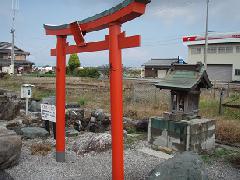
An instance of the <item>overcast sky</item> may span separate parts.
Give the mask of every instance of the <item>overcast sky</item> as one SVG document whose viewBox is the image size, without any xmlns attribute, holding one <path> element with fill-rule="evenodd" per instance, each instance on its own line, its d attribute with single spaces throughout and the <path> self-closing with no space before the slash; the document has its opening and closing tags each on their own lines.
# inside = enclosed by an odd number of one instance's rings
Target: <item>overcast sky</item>
<svg viewBox="0 0 240 180">
<path fill-rule="evenodd" d="M 203 34 L 205 30 L 205 22 L 206 0 L 152 0 L 152 3 L 149 4 L 145 15 L 123 25 L 123 29 L 129 35 L 135 35 L 140 34 L 142 37 L 142 47 L 123 50 L 123 62 L 124 66 L 132 66 L 139 67 L 145 62 L 152 58 L 171 58 L 179 56 L 185 58 L 187 55 L 187 48 L 182 43 L 182 36 L 186 35 Z M 43 24 L 61 24 L 84 19 L 102 11 L 108 9 L 122 1 L 123 0 L 20 0 L 20 7 L 16 17 L 16 45 L 32 54 L 28 59 L 32 61 L 37 65 L 55 65 L 55 58 L 50 56 L 50 48 L 55 47 L 55 37 L 44 35 Z M 210 0 L 209 15 L 209 30 L 219 32 L 236 32 L 240 31 L 240 14 L 239 10 L 240 4 L 240 0 Z M 0 0 L 0 41 L 4 41 L 11 42 L 11 36 L 10 32 L 11 26 L 11 0 Z M 87 53 L 79 54 L 80 59 L 82 66 L 96 66 L 108 63 L 108 51 L 103 52 Z M 91 33 L 86 36 L 87 42 L 92 41 L 103 40 L 108 31 L 103 29 L 103 31 Z M 73 40 L 69 39 L 70 43 Z"/>
</svg>

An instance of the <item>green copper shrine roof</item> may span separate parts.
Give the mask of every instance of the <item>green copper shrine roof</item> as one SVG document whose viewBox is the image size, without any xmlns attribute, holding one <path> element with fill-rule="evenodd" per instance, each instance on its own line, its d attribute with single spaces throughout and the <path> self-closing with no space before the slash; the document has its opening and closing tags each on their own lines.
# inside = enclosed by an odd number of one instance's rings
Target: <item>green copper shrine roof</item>
<svg viewBox="0 0 240 180">
<path fill-rule="evenodd" d="M 155 86 L 161 89 L 169 89 L 176 90 L 189 91 L 193 90 L 198 87 L 201 88 L 211 88 L 212 86 L 211 82 L 208 77 L 207 73 L 202 63 L 199 63 L 194 65 L 184 64 L 173 64 L 170 69 L 165 78 L 159 81 Z"/>
</svg>

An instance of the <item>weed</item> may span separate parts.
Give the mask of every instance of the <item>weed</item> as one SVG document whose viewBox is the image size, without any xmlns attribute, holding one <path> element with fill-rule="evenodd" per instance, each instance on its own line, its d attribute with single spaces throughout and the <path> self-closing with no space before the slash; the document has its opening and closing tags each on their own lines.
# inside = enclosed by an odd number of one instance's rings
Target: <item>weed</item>
<svg viewBox="0 0 240 180">
<path fill-rule="evenodd" d="M 233 165 L 235 167 L 239 169 L 240 169 L 240 152 L 238 152 L 236 153 L 231 155 L 228 159 Z"/>
<path fill-rule="evenodd" d="M 217 160 L 231 161 L 230 160 L 230 158 L 236 157 L 237 156 L 235 155 L 240 153 L 237 151 L 230 150 L 223 148 L 216 148 L 215 151 L 209 154 L 206 153 L 201 156 L 204 162 L 209 164 Z"/>
<path fill-rule="evenodd" d="M 31 154 L 34 155 L 39 155 L 46 156 L 50 151 L 51 153 L 51 150 L 52 148 L 50 143 L 35 143 L 37 144 L 32 144 L 31 147 Z"/>
<path fill-rule="evenodd" d="M 85 106 L 86 104 L 86 99 L 85 98 L 81 98 L 78 100 L 78 104 L 81 106 Z"/>
<path fill-rule="evenodd" d="M 221 141 L 229 143 L 239 143 L 240 141 L 240 125 L 239 121 L 233 120 L 218 120 L 216 123 L 216 138 Z"/>
</svg>

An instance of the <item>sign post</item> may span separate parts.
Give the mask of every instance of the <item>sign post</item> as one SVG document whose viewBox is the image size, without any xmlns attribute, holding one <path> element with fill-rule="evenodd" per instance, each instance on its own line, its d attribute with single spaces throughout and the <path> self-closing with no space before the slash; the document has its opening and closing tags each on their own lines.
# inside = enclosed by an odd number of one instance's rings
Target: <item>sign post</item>
<svg viewBox="0 0 240 180">
<path fill-rule="evenodd" d="M 29 98 L 33 97 L 32 96 L 32 87 L 34 87 L 34 85 L 28 84 L 23 84 L 21 87 L 21 98 L 25 98 L 26 100 L 26 104 L 25 108 L 26 106 L 25 114 L 28 115 L 28 106 Z"/>
<path fill-rule="evenodd" d="M 56 106 L 54 105 L 45 104 L 41 104 L 41 114 L 42 120 L 45 120 L 45 128 L 50 134 L 50 130 L 49 121 L 52 122 L 53 127 L 54 139 L 56 139 Z"/>
</svg>

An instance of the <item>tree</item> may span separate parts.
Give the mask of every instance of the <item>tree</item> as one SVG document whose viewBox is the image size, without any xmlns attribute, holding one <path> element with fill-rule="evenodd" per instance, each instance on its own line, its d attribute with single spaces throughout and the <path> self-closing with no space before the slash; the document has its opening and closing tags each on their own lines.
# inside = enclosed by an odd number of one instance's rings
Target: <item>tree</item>
<svg viewBox="0 0 240 180">
<path fill-rule="evenodd" d="M 77 54 L 71 54 L 69 58 L 68 64 L 68 68 L 70 69 L 68 69 L 70 74 L 72 74 L 76 68 L 80 67 L 80 62 L 79 58 Z"/>
</svg>

